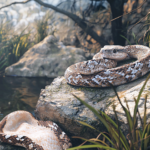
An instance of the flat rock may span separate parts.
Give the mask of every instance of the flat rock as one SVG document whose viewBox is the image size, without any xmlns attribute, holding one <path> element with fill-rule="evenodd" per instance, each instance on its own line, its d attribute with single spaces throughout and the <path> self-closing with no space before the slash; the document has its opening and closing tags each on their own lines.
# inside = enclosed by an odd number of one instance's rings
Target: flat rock
<svg viewBox="0 0 150 150">
<path fill-rule="evenodd" d="M 122 110 L 120 105 L 116 99 L 116 96 L 112 88 L 95 88 L 77 87 L 69 85 L 66 81 L 64 77 L 56 77 L 51 84 L 42 89 L 38 102 L 36 106 L 36 110 L 35 112 L 37 117 L 42 120 L 51 120 L 57 123 L 62 128 L 67 132 L 71 134 L 88 138 L 92 137 L 97 135 L 97 133 L 90 129 L 85 127 L 78 123 L 79 120 L 84 121 L 89 124 L 92 125 L 101 131 L 103 131 L 104 127 L 100 121 L 98 121 L 94 114 L 71 94 L 74 94 L 92 106 L 97 110 L 103 110 L 113 118 L 114 116 L 111 105 L 108 105 L 114 100 L 116 105 L 116 110 L 119 111 L 119 116 L 118 116 L 123 123 L 126 123 L 126 119 L 125 119 L 123 110 Z M 130 110 L 132 115 L 134 104 L 134 97 L 137 97 L 139 91 L 142 86 L 146 76 L 133 82 L 123 85 L 118 86 L 116 89 L 124 105 L 125 105 L 124 98 L 125 96 L 129 103 Z M 139 109 L 142 117 L 144 108 L 144 94 L 150 92 L 150 81 L 148 81 L 147 85 L 140 100 L 139 105 Z M 149 113 L 150 109 L 149 97 L 148 96 L 147 107 L 147 113 Z"/>
<path fill-rule="evenodd" d="M 67 67 L 75 63 L 86 60 L 84 51 L 82 49 L 68 46 L 64 46 L 62 42 L 58 42 L 58 39 L 55 37 L 51 35 L 47 37 L 44 40 L 39 43 L 35 45 L 26 52 L 21 58 L 18 62 L 10 66 L 5 69 L 5 74 L 11 76 L 15 76 L 34 77 L 54 77 L 58 76 L 63 75 Z"/>
</svg>

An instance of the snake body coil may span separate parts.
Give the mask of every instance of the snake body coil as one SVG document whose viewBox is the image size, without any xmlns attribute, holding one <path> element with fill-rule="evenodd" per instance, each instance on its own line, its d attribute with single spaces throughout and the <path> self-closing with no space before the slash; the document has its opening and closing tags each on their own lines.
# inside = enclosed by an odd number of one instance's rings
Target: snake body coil
<svg viewBox="0 0 150 150">
<path fill-rule="evenodd" d="M 124 46 L 111 45 L 113 46 L 104 46 L 104 48 L 102 48 L 100 52 L 95 55 L 94 56 L 92 60 L 90 60 L 82 62 L 77 63 L 67 68 L 66 72 L 65 73 L 65 77 L 68 83 L 72 85 L 78 86 L 91 87 L 108 87 L 110 86 L 109 82 L 110 83 L 114 86 L 120 85 L 134 80 L 144 75 L 148 72 L 150 71 L 150 48 L 140 45 L 131 45 L 123 47 Z M 117 62 L 128 59 L 132 59 L 130 58 L 135 58 L 138 60 L 137 61 L 117 67 Z"/>
</svg>

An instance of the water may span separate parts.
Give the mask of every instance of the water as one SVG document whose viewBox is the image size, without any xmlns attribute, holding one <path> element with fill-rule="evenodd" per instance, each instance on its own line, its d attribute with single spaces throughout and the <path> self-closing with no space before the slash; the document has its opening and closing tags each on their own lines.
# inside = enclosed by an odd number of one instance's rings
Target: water
<svg viewBox="0 0 150 150">
<path fill-rule="evenodd" d="M 53 78 L 31 78 L 13 77 L 0 77 L 0 121 L 8 114 L 14 111 L 19 110 L 25 110 L 31 112 L 34 116 L 34 111 L 38 100 L 41 89 L 45 88 L 45 86 L 50 84 L 52 82 Z M 20 147 L 16 146 L 12 146 L 8 144 L 2 143 L 0 143 L 0 150 L 25 150 L 25 148 Z"/>
<path fill-rule="evenodd" d="M 9 77 L 0 77 L 0 121 L 5 116 L 10 113 L 17 110 L 25 110 L 31 112 L 34 116 L 34 111 L 38 100 L 41 89 L 45 88 L 45 86 L 50 84 L 52 82 L 53 78 L 35 78 Z"/>
</svg>

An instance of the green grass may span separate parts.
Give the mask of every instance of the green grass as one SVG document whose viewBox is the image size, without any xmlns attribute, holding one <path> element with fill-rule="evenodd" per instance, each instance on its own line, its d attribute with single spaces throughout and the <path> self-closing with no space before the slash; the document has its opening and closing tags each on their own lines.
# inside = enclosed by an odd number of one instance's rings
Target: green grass
<svg viewBox="0 0 150 150">
<path fill-rule="evenodd" d="M 150 145 L 150 124 L 146 122 L 147 118 L 146 113 L 146 109 L 147 95 L 145 95 L 144 110 L 144 115 L 143 120 L 141 117 L 138 108 L 138 104 L 142 93 L 150 77 L 150 75 L 149 75 L 146 80 L 141 89 L 138 95 L 137 99 L 135 99 L 135 102 L 134 113 L 132 117 L 131 115 L 127 101 L 126 100 L 126 104 L 127 108 L 123 106 L 123 105 L 114 87 L 111 87 L 114 89 L 114 93 L 115 92 L 119 102 L 123 109 L 127 119 L 129 132 L 128 133 L 128 138 L 124 135 L 120 128 L 116 110 L 115 109 L 115 105 L 113 105 L 113 109 L 115 117 L 116 122 L 113 121 L 108 115 L 101 111 L 98 111 L 75 95 L 73 96 L 76 98 L 81 102 L 95 114 L 100 121 L 104 124 L 107 129 L 108 133 L 104 132 L 100 133 L 102 140 L 98 138 L 88 139 L 79 137 L 75 137 L 81 139 L 84 141 L 91 143 L 92 144 L 87 145 L 77 146 L 78 147 L 69 148 L 68 150 L 82 149 L 89 148 L 100 148 L 97 150 L 105 150 L 103 149 L 112 150 L 147 150 Z M 82 122 L 80 121 L 81 124 L 90 128 L 96 130 L 93 126 L 86 124 L 88 123 Z M 138 127 L 138 118 L 140 122 L 142 126 L 143 127 Z"/>
<path fill-rule="evenodd" d="M 144 35 L 144 42 L 148 43 L 148 44 L 150 48 L 150 11 L 147 15 L 147 19 L 145 23 L 145 26 L 147 26 L 147 29 Z"/>
<path fill-rule="evenodd" d="M 3 24 L 1 24 L 0 33 L 1 48 L 0 49 L 0 70 L 2 70 L 6 68 L 8 66 L 18 61 L 19 59 L 32 45 L 29 38 L 30 34 L 31 33 L 26 34 L 24 33 L 25 29 L 19 34 L 21 35 L 11 35 L 8 33 L 12 31 L 8 30 L 3 25 Z"/>
<path fill-rule="evenodd" d="M 49 19 L 51 19 L 53 15 L 49 13 L 51 12 L 47 11 L 45 15 L 40 19 L 35 21 L 35 25 L 34 25 L 36 29 L 37 34 L 36 35 L 36 39 L 34 39 L 38 42 L 37 43 L 43 40 L 48 34 L 49 25 L 48 24 Z"/>
<path fill-rule="evenodd" d="M 9 25 L 9 22 L 3 23 L 1 21 L 0 26 L 0 73 L 3 72 L 4 72 L 5 68 L 17 62 L 24 53 L 31 47 L 35 44 L 43 40 L 48 34 L 48 21 L 52 16 L 48 11 L 43 18 L 37 21 L 35 21 L 35 27 L 36 31 L 34 31 L 36 34 L 34 39 L 30 32 L 26 33 L 26 29 L 28 28 L 23 29 L 20 34 L 14 34 L 12 26 Z"/>
</svg>

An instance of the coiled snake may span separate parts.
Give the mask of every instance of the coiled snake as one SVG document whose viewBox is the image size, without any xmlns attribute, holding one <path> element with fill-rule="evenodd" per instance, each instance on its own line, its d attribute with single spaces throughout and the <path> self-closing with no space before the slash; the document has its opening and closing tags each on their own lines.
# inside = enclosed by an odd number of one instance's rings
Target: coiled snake
<svg viewBox="0 0 150 150">
<path fill-rule="evenodd" d="M 92 60 L 90 60 L 82 62 L 77 63 L 67 68 L 65 72 L 65 77 L 68 83 L 72 85 L 78 86 L 91 87 L 109 87 L 110 83 L 114 86 L 120 85 L 134 80 L 146 74 L 150 69 L 150 48 L 140 45 L 129 45 L 124 47 L 122 46 L 112 45 L 110 46 L 104 46 L 101 50 L 100 52 L 95 55 L 94 56 Z M 128 59 L 132 59 L 130 58 L 135 58 L 138 60 L 137 61 L 117 67 L 117 62 Z"/>
</svg>

